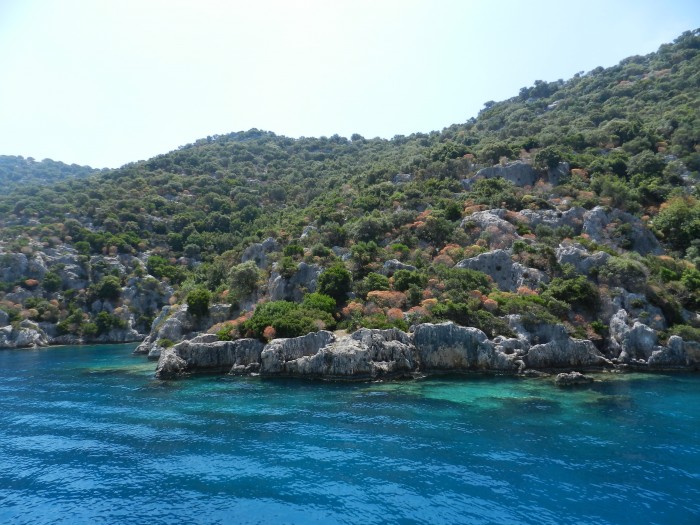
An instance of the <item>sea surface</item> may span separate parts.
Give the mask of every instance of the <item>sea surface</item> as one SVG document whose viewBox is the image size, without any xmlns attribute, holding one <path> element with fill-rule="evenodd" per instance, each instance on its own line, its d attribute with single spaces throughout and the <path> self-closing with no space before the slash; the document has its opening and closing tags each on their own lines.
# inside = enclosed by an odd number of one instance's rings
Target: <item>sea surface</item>
<svg viewBox="0 0 700 525">
<path fill-rule="evenodd" d="M 345 383 L 204 376 L 166 383 L 153 379 L 154 363 L 131 355 L 133 344 L 0 351 L 0 524 L 35 524 L 315 523 L 322 524 L 700 524 L 700 374 L 602 374 L 593 385 L 564 390 L 553 386 L 551 380 L 474 376 L 377 383 Z"/>
</svg>

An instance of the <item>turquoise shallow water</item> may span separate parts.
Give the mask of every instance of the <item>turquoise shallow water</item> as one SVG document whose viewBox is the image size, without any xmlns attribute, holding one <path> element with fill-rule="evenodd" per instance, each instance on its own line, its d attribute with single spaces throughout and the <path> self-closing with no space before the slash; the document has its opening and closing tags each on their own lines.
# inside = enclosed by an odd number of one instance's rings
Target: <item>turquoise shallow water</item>
<svg viewBox="0 0 700 525">
<path fill-rule="evenodd" d="M 603 381 L 575 390 L 559 390 L 545 380 L 470 376 L 403 382 L 348 384 L 208 376 L 168 383 L 153 380 L 154 363 L 129 355 L 132 345 L 0 351 L 0 523 L 25 524 L 60 523 L 258 523 L 595 524 L 616 523 L 700 524 L 700 375 L 649 375 L 601 376 Z"/>
</svg>

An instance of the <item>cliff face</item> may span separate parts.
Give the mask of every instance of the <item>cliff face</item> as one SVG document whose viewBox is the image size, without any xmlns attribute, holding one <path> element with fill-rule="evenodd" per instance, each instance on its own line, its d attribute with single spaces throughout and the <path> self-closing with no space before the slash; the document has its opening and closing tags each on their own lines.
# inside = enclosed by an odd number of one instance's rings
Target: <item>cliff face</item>
<svg viewBox="0 0 700 525">
<path fill-rule="evenodd" d="M 449 323 L 421 324 L 414 327 L 413 334 L 396 329 L 384 330 L 361 329 L 349 335 L 337 337 L 332 333 L 323 331 L 295 338 L 273 340 L 266 345 L 256 340 L 217 341 L 214 335 L 198 336 L 161 351 L 156 370 L 156 378 L 169 379 L 204 371 L 226 371 L 232 374 L 258 374 L 265 377 L 289 377 L 358 380 L 411 377 L 421 374 L 439 372 L 469 372 L 526 373 L 530 370 L 582 369 L 589 370 L 614 369 L 698 369 L 700 365 L 700 345 L 673 336 L 667 346 L 653 345 L 647 358 L 629 358 L 627 346 L 610 359 L 601 353 L 591 341 L 570 338 L 561 325 L 540 325 L 532 333 L 521 329 L 514 340 L 498 337 L 491 341 L 481 330 Z"/>
</svg>

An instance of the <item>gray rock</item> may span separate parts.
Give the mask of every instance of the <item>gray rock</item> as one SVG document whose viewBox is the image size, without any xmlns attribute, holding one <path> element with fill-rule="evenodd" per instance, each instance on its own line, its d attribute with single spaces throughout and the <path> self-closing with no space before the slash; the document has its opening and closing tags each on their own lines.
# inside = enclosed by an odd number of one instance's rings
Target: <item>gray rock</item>
<svg viewBox="0 0 700 525">
<path fill-rule="evenodd" d="M 516 370 L 520 367 L 513 356 L 498 352 L 482 331 L 472 327 L 464 327 L 448 322 L 439 324 L 423 324 L 416 326 L 413 335 L 413 341 L 417 350 L 422 370 L 451 370 L 455 371 L 474 370 Z"/>
<path fill-rule="evenodd" d="M 519 212 L 533 229 L 542 224 L 551 228 L 556 229 L 565 226 L 571 227 L 575 235 L 580 234 L 583 226 L 583 218 L 586 212 L 584 208 L 578 207 L 574 207 L 566 211 L 552 210 L 536 210 L 524 209 Z"/>
<path fill-rule="evenodd" d="M 555 385 L 560 386 L 572 386 L 576 385 L 589 384 L 595 381 L 594 379 L 579 372 L 573 371 L 569 373 L 561 373 L 556 376 L 554 381 Z"/>
<path fill-rule="evenodd" d="M 331 332 L 325 331 L 314 332 L 304 336 L 293 338 L 282 338 L 273 340 L 266 345 L 262 351 L 261 356 L 261 364 L 260 373 L 263 375 L 284 375 L 289 374 L 287 367 L 288 361 L 293 361 L 302 357 L 316 354 L 322 348 L 334 341 L 335 337 Z"/>
<path fill-rule="evenodd" d="M 253 260 L 259 268 L 266 269 L 269 265 L 268 254 L 279 250 L 279 245 L 273 238 L 269 238 L 261 243 L 256 243 L 249 246 L 245 249 L 242 255 L 241 260 L 242 263 Z"/>
<path fill-rule="evenodd" d="M 611 257 L 607 252 L 597 252 L 593 254 L 589 253 L 581 244 L 560 244 L 556 251 L 557 262 L 561 265 L 568 264 L 573 266 L 577 273 L 589 276 L 592 270 L 596 270 L 605 265 Z"/>
<path fill-rule="evenodd" d="M 304 262 L 300 262 L 297 267 L 297 271 L 289 278 L 285 278 L 275 271 L 270 278 L 268 285 L 268 291 L 271 301 L 286 300 L 300 302 L 305 294 L 315 292 L 317 287 L 318 278 L 322 271 L 321 267 L 314 264 L 310 265 Z"/>
<path fill-rule="evenodd" d="M 0 348 L 30 348 L 47 346 L 50 342 L 49 338 L 43 330 L 36 324 L 30 321 L 25 320 L 20 323 L 19 327 L 14 327 L 10 325 L 0 328 Z"/>
<path fill-rule="evenodd" d="M 396 271 L 401 270 L 415 271 L 417 267 L 407 264 L 403 263 L 396 259 L 392 259 L 384 262 L 381 273 L 387 276 L 392 276 Z"/>
<path fill-rule="evenodd" d="M 398 184 L 405 183 L 409 182 L 413 180 L 413 176 L 412 174 L 404 173 L 395 174 L 392 180 L 394 184 Z"/>
<path fill-rule="evenodd" d="M 303 228 L 302 233 L 300 237 L 300 239 L 306 239 L 318 231 L 317 227 L 312 225 L 308 225 Z"/>
<path fill-rule="evenodd" d="M 575 367 L 593 367 L 612 366 L 611 362 L 605 358 L 590 340 L 568 338 L 564 340 L 552 340 L 546 343 L 531 346 L 528 352 L 522 359 L 529 368 L 543 369 Z"/>
<path fill-rule="evenodd" d="M 560 162 L 557 166 L 553 168 L 549 168 L 547 171 L 548 182 L 555 186 L 561 184 L 564 180 L 569 175 L 570 171 L 570 167 L 568 162 Z"/>
<path fill-rule="evenodd" d="M 665 347 L 658 347 L 652 353 L 647 362 L 650 368 L 675 368 L 688 366 L 690 362 L 688 355 L 685 350 L 685 344 L 682 338 L 674 335 L 670 337 Z"/>
<path fill-rule="evenodd" d="M 493 251 L 484 253 L 472 258 L 463 260 L 456 264 L 456 268 L 466 268 L 482 272 L 490 276 L 500 289 L 506 291 L 514 291 L 522 286 L 526 286 L 535 289 L 543 282 L 548 282 L 548 277 L 542 271 L 532 268 L 528 268 L 518 263 L 513 262 L 509 252 L 505 250 L 495 250 Z"/>
<path fill-rule="evenodd" d="M 219 341 L 209 333 L 190 340 L 186 340 L 162 352 L 156 370 L 156 377 L 162 379 L 196 371 L 224 371 L 228 372 L 234 367 L 245 367 L 253 365 L 257 368 L 264 345 L 256 339 L 242 339 L 231 341 Z"/>
<path fill-rule="evenodd" d="M 501 177 L 513 183 L 514 185 L 522 187 L 527 186 L 533 186 L 539 177 L 538 173 L 532 166 L 521 161 L 515 161 L 502 166 L 496 166 L 484 168 L 477 172 L 476 178 L 492 178 Z"/>
<path fill-rule="evenodd" d="M 659 242 L 649 229 L 636 217 L 628 213 L 615 209 L 608 211 L 600 205 L 584 214 L 582 232 L 590 236 L 595 242 L 607 244 L 617 248 L 630 249 L 642 255 L 653 254 L 658 255 L 664 252 Z M 629 231 L 621 238 L 616 232 L 615 224 L 626 225 Z"/>
</svg>

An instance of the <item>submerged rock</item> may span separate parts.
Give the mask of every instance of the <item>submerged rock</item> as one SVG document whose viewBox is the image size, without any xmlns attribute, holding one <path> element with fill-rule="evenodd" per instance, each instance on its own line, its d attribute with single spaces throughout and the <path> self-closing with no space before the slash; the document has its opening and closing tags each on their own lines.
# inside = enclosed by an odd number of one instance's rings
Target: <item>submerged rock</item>
<svg viewBox="0 0 700 525">
<path fill-rule="evenodd" d="M 561 373 L 557 375 L 554 381 L 555 385 L 560 386 L 571 386 L 584 384 L 588 384 L 594 382 L 594 379 L 579 372 L 573 371 L 569 373 Z"/>
</svg>

